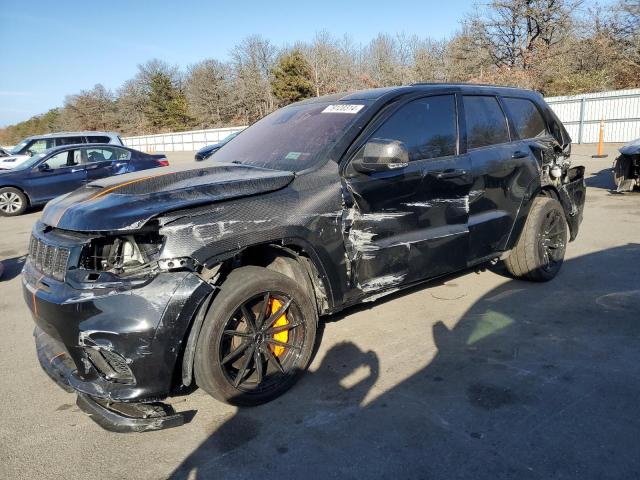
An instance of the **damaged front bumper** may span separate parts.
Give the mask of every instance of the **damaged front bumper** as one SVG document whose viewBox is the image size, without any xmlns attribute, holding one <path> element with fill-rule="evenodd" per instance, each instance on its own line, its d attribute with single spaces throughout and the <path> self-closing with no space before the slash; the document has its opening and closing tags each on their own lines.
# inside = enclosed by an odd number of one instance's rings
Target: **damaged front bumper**
<svg viewBox="0 0 640 480">
<path fill-rule="evenodd" d="M 142 284 L 132 285 L 126 282 L 95 289 L 78 289 L 65 282 L 43 277 L 28 259 L 23 271 L 23 290 L 25 301 L 30 308 L 36 325 L 34 334 L 39 361 L 45 372 L 65 390 L 79 393 L 78 405 L 103 427 L 113 431 L 140 431 L 177 426 L 184 421 L 183 416 L 174 414 L 169 407 L 157 402 L 169 395 L 177 385 L 176 365 L 182 354 L 184 339 L 198 307 L 211 291 L 212 287 L 195 274 L 188 272 L 162 272 Z"/>
</svg>

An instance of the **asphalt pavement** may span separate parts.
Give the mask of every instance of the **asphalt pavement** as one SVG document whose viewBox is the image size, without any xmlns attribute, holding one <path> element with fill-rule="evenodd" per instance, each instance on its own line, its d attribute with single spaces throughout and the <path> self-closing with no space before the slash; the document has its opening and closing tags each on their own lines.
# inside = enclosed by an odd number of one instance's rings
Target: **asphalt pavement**
<svg viewBox="0 0 640 480">
<path fill-rule="evenodd" d="M 22 299 L 20 272 L 32 226 L 42 212 L 36 211 L 17 218 L 0 218 L 0 259 L 5 267 L 0 283 L 0 387 L 3 419 L 0 423 L 0 478 L 131 478 L 135 479 L 254 478 L 332 478 L 625 479 L 640 478 L 640 193 L 612 194 L 610 169 L 614 148 L 607 146 L 609 159 L 590 159 L 594 146 L 574 146 L 573 163 L 585 165 L 588 189 L 584 220 L 578 239 L 569 245 L 565 265 L 555 281 L 539 284 L 513 280 L 495 272 L 469 273 L 406 291 L 325 319 L 320 346 L 309 371 L 299 384 L 280 399 L 256 408 L 240 409 L 221 404 L 200 391 L 171 400 L 177 410 L 197 410 L 192 422 L 180 428 L 141 434 L 117 434 L 104 431 L 75 406 L 75 397 L 57 387 L 41 370 L 36 359 L 30 314 Z M 192 154 L 168 155 L 173 163 L 190 163 Z"/>
</svg>

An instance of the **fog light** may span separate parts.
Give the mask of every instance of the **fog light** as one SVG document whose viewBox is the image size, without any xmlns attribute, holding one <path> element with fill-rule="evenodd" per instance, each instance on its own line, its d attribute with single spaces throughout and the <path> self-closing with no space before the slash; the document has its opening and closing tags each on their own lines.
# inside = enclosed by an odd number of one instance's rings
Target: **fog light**
<svg viewBox="0 0 640 480">
<path fill-rule="evenodd" d="M 108 380 L 120 383 L 132 384 L 135 383 L 135 378 L 125 359 L 120 355 L 112 351 L 101 348 L 91 347 L 85 349 L 88 358 L 97 371 Z"/>
</svg>

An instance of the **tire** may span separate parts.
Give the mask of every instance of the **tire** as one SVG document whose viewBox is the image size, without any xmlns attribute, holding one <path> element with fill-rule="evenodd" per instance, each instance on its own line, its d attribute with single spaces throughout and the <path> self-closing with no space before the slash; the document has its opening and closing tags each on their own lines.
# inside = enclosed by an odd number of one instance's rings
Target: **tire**
<svg viewBox="0 0 640 480">
<path fill-rule="evenodd" d="M 272 400 L 291 388 L 307 367 L 313 353 L 317 327 L 317 312 L 314 300 L 306 290 L 288 276 L 262 267 L 246 266 L 232 271 L 222 285 L 206 315 L 199 337 L 194 358 L 194 372 L 197 385 L 218 400 L 235 405 L 248 406 L 258 405 Z M 287 307 L 284 315 L 274 319 L 279 309 Z M 292 327 L 283 331 L 283 323 Z M 276 341 L 288 346 L 275 345 Z M 261 320 L 260 312 L 265 312 Z"/>
<path fill-rule="evenodd" d="M 28 201 L 24 193 L 17 189 L 12 187 L 6 187 L 4 188 L 0 188 L 0 216 L 7 217 L 18 216 L 24 213 L 28 206 Z"/>
<path fill-rule="evenodd" d="M 630 158 L 622 156 L 619 156 L 615 161 L 612 170 L 613 178 L 615 186 L 614 190 L 618 191 L 618 192 L 626 190 L 626 189 L 633 190 L 633 182 L 631 184 L 632 186 L 629 188 L 623 185 L 625 181 L 632 180 L 632 163 Z"/>
<path fill-rule="evenodd" d="M 534 201 L 519 239 L 504 263 L 510 274 L 517 278 L 540 282 L 552 280 L 559 271 L 563 263 L 568 237 L 568 227 L 563 208 L 557 200 L 546 197 L 536 197 Z"/>
</svg>

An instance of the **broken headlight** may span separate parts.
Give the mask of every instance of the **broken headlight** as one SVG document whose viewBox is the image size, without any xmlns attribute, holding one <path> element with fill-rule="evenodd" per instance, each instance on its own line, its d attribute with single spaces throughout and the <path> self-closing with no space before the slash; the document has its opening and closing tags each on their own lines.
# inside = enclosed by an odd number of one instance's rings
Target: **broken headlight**
<svg viewBox="0 0 640 480">
<path fill-rule="evenodd" d="M 159 257 L 163 242 L 163 237 L 156 233 L 141 233 L 137 234 L 94 238 L 84 249 L 80 261 L 80 268 L 99 272 L 104 271 L 119 275 L 127 275 L 144 274 L 151 270 Z"/>
</svg>

